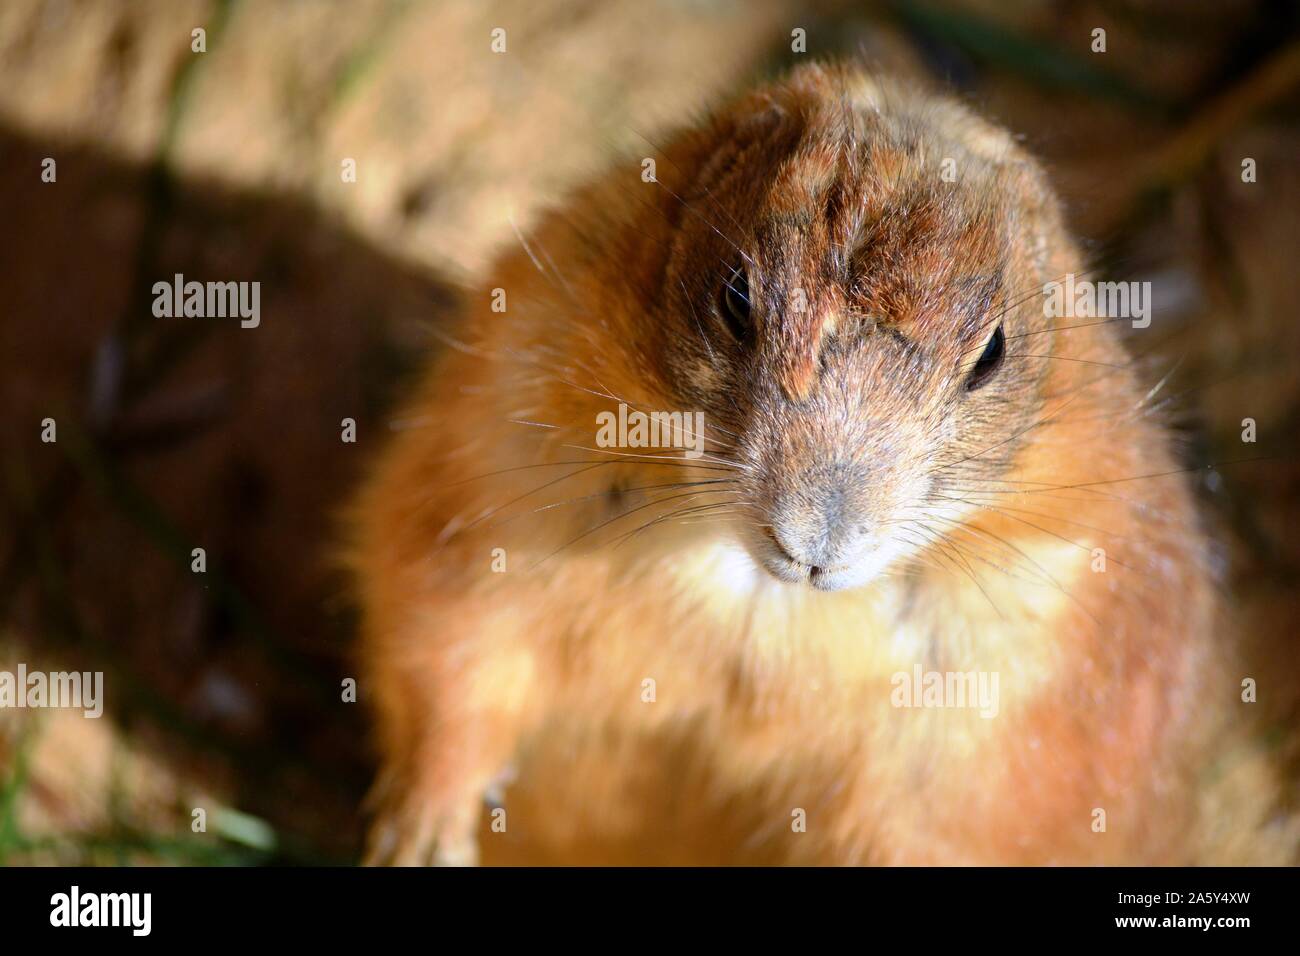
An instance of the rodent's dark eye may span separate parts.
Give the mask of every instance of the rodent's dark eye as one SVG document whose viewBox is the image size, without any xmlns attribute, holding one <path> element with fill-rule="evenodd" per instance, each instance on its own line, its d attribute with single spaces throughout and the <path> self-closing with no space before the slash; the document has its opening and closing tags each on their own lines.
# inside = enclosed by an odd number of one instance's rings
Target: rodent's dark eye
<svg viewBox="0 0 1300 956">
<path fill-rule="evenodd" d="M 1005 337 L 1001 324 L 995 330 L 969 374 L 966 384 L 966 389 L 970 391 L 980 387 L 988 381 L 1001 364 L 1005 354 Z"/>
<path fill-rule="evenodd" d="M 724 283 L 720 293 L 720 310 L 732 333 L 738 340 L 746 338 L 750 325 L 750 292 L 745 267 L 741 265 L 734 268 Z"/>
</svg>

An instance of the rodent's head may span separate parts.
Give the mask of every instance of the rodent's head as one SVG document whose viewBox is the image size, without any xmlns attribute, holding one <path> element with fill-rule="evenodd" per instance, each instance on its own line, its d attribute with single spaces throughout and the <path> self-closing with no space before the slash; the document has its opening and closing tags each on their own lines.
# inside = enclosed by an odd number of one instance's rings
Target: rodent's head
<svg viewBox="0 0 1300 956">
<path fill-rule="evenodd" d="M 952 103 L 885 86 L 855 69 L 814 66 L 751 95 L 668 150 L 657 175 L 664 194 L 652 228 L 664 231 L 663 250 L 635 293 L 654 316 L 637 350 L 655 354 L 662 390 L 687 408 L 705 410 L 712 455 L 739 463 L 738 494 L 746 509 L 745 544 L 754 558 L 776 577 L 831 590 L 863 584 L 949 533 L 971 508 L 961 498 L 1002 475 L 1043 407 L 1050 343 L 1043 343 L 1042 286 L 1070 268 L 1074 255 L 1040 171 L 1007 135 Z"/>
</svg>

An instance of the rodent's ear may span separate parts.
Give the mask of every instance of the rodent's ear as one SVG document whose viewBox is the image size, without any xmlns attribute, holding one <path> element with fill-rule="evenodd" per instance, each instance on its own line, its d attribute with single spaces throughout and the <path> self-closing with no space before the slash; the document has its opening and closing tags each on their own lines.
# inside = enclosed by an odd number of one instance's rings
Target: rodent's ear
<svg viewBox="0 0 1300 956">
<path fill-rule="evenodd" d="M 769 93 L 760 93 L 746 97 L 737 103 L 735 108 L 726 114 L 730 127 L 727 131 L 728 135 L 744 143 L 759 141 L 767 138 L 776 132 L 788 121 L 789 109 Z"/>
<path fill-rule="evenodd" d="M 1019 222 L 1019 232 L 1027 243 L 1037 271 L 1044 276 L 1055 276 L 1071 270 L 1078 253 L 1066 227 L 1061 203 L 1048 181 L 1046 173 L 1036 161 L 1026 155 L 1006 164 L 1008 184 L 1016 197 L 1015 209 Z M 1059 261 L 1048 261 L 1054 254 Z"/>
<path fill-rule="evenodd" d="M 742 116 L 738 131 L 744 137 L 757 140 L 764 138 L 776 131 L 787 121 L 788 114 L 786 109 L 778 103 L 768 102 L 758 111 Z"/>
<path fill-rule="evenodd" d="M 1038 162 L 1027 156 L 1021 156 L 1006 164 L 1009 172 L 1009 180 L 1020 200 L 1022 205 L 1045 214 L 1058 213 L 1055 195 L 1048 182 L 1046 174 Z"/>
<path fill-rule="evenodd" d="M 780 153 L 786 144 L 796 142 L 801 132 L 799 116 L 770 93 L 761 91 L 747 95 L 714 116 L 705 131 L 686 140 L 686 160 L 681 166 L 692 171 L 689 180 L 681 186 L 681 195 L 688 200 L 697 199 L 715 190 L 745 159 Z"/>
</svg>

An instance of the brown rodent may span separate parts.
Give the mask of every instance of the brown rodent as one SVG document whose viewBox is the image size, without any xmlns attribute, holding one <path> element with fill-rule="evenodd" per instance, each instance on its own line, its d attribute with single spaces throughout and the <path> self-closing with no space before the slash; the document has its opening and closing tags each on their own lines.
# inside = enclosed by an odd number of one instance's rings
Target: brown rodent
<svg viewBox="0 0 1300 956">
<path fill-rule="evenodd" d="M 1214 633 L 1216 597 L 1190 495 L 1110 320 L 1045 316 L 1044 286 L 1085 270 L 1040 168 L 1008 135 L 954 103 L 848 66 L 812 65 L 737 100 L 650 158 L 623 165 L 542 224 L 495 272 L 422 386 L 356 507 L 355 557 L 364 608 L 364 690 L 375 704 L 382 757 L 369 859 L 397 863 L 475 861 L 484 796 L 558 728 L 586 728 L 589 747 L 611 735 L 686 734 L 719 796 L 756 806 L 756 840 L 776 844 L 782 859 L 850 863 L 1179 863 L 1202 858 L 1197 795 L 1208 747 L 1238 684 Z M 684 412 L 683 442 L 598 441 L 620 403 L 624 413 Z M 962 706 L 953 696 L 963 680 L 995 690 Z M 951 685 L 944 696 L 908 698 L 931 678 Z"/>
</svg>

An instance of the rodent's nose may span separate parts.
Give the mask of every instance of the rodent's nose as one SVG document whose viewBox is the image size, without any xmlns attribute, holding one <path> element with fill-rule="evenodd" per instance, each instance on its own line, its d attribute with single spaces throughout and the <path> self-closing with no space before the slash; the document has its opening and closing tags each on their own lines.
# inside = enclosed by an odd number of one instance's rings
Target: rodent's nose
<svg viewBox="0 0 1300 956">
<path fill-rule="evenodd" d="M 857 556 L 863 535 L 862 525 L 848 503 L 848 496 L 842 491 L 831 491 L 823 494 L 815 507 L 781 508 L 772 518 L 772 539 L 788 558 L 809 568 L 812 574 L 843 565 Z"/>
<path fill-rule="evenodd" d="M 795 542 L 791 541 L 790 537 L 777 534 L 774 538 L 777 545 L 787 558 L 808 568 L 809 572 L 814 575 L 844 563 L 846 556 L 853 553 L 853 548 L 845 549 L 838 544 L 839 539 L 824 535 Z"/>
</svg>

